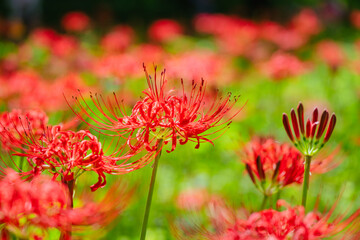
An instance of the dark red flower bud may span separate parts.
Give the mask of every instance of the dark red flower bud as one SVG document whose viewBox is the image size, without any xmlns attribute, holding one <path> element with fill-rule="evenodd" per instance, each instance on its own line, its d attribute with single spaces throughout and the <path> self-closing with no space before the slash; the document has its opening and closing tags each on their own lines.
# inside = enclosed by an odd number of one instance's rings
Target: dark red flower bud
<svg viewBox="0 0 360 240">
<path fill-rule="evenodd" d="M 318 110 L 316 107 L 313 112 L 313 116 L 312 123 L 313 123 L 317 122 L 318 118 Z"/>
<path fill-rule="evenodd" d="M 290 140 L 294 142 L 294 138 L 292 133 L 291 130 L 288 117 L 284 112 L 283 115 L 283 124 L 288 136 L 290 139 Z"/>
<path fill-rule="evenodd" d="M 257 169 L 259 176 L 260 179 L 263 180 L 265 179 L 265 174 L 261 160 L 261 157 L 259 156 L 257 156 L 256 163 Z"/>
<path fill-rule="evenodd" d="M 315 134 L 318 124 L 318 122 L 316 122 L 312 124 L 311 127 L 311 133 L 310 137 L 313 138 Z"/>
<path fill-rule="evenodd" d="M 295 135 L 297 139 L 300 139 L 300 135 L 297 119 L 296 114 L 293 108 L 291 111 L 291 118 L 294 131 Z"/>
<path fill-rule="evenodd" d="M 322 135 L 324 131 L 327 124 L 328 119 L 329 117 L 329 113 L 325 110 L 322 114 L 320 121 L 319 127 L 318 130 L 316 137 L 316 139 L 320 139 L 320 138 Z"/>
<path fill-rule="evenodd" d="M 298 117 L 300 128 L 301 133 L 304 135 L 305 130 L 304 129 L 304 109 L 302 103 L 300 102 L 297 109 Z"/>
<path fill-rule="evenodd" d="M 253 170 L 252 172 L 251 168 L 249 164 L 246 164 L 246 170 L 248 173 L 251 179 L 254 184 L 256 183 L 255 180 L 253 173 Z"/>
<path fill-rule="evenodd" d="M 329 139 L 334 129 L 336 122 L 336 117 L 334 113 L 333 113 L 330 120 L 329 126 L 324 138 L 324 143 L 326 143 Z"/>
<path fill-rule="evenodd" d="M 308 119 L 306 125 L 306 138 L 309 138 L 310 136 L 311 128 L 311 124 L 310 119 Z"/>
<path fill-rule="evenodd" d="M 277 177 L 278 176 L 281 163 L 281 161 L 278 161 L 276 164 L 276 166 L 272 177 L 272 181 L 274 181 Z"/>
</svg>

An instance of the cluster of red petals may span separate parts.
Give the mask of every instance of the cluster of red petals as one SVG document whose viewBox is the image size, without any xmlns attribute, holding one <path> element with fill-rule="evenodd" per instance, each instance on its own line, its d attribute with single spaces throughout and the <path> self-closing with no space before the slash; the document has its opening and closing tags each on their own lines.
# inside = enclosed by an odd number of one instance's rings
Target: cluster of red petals
<svg viewBox="0 0 360 240">
<path fill-rule="evenodd" d="M 82 12 L 70 12 L 63 16 L 63 17 L 61 21 L 62 26 L 66 31 L 77 32 L 81 32 L 85 30 L 86 30 L 90 23 L 90 20 L 88 16 Z"/>
<path fill-rule="evenodd" d="M 305 72 L 308 68 L 307 63 L 303 62 L 295 56 L 289 53 L 275 52 L 267 62 L 262 65 L 263 72 L 272 78 L 272 79 L 279 80 L 286 78 L 293 77 L 297 76 Z"/>
<path fill-rule="evenodd" d="M 145 147 L 148 152 L 152 152 L 156 151 L 157 141 L 161 139 L 165 144 L 169 142 L 172 144 L 171 151 L 173 151 L 178 143 L 185 144 L 189 141 L 198 142 L 195 148 L 199 148 L 201 142 L 213 142 L 207 137 L 226 128 L 230 123 L 230 119 L 222 121 L 223 116 L 228 113 L 237 101 L 237 97 L 232 101 L 230 94 L 222 98 L 215 97 L 214 101 L 210 103 L 208 108 L 203 107 L 209 104 L 204 99 L 206 86 L 204 81 L 198 84 L 193 81 L 191 90 L 189 94 L 185 91 L 183 81 L 181 81 L 182 91 L 178 94 L 173 90 L 167 91 L 166 88 L 165 70 L 161 74 L 160 79 L 157 79 L 156 72 L 153 80 L 144 67 L 149 89 L 144 91 L 145 97 L 136 103 L 130 115 L 126 115 L 124 107 L 114 94 L 115 103 L 107 102 L 101 97 L 92 98 L 96 110 L 102 114 L 96 114 L 86 102 L 75 98 L 80 111 L 75 113 L 85 122 L 85 118 L 89 118 L 93 120 L 95 124 L 87 122 L 91 127 L 101 132 L 111 131 L 113 135 L 122 136 L 127 139 L 127 143 L 133 151 L 137 151 L 141 148 Z M 208 130 L 222 125 L 222 127 L 210 133 L 204 133 Z"/>
<path fill-rule="evenodd" d="M 134 37 L 134 32 L 132 28 L 128 26 L 122 25 L 118 26 L 116 26 L 113 30 L 104 36 L 101 40 L 101 45 L 105 51 L 109 52 L 117 52 L 125 50 L 132 42 Z"/>
<path fill-rule="evenodd" d="M 79 46 L 78 40 L 75 38 L 71 36 L 63 35 L 59 34 L 52 29 L 46 28 L 39 28 L 34 31 L 31 35 L 31 39 L 32 39 L 35 45 L 46 48 L 47 49 L 53 54 L 58 57 L 62 57 L 62 58 L 71 56 L 78 50 Z"/>
<path fill-rule="evenodd" d="M 105 173 L 114 174 L 119 174 L 128 172 L 140 167 L 143 163 L 139 160 L 136 165 L 127 164 L 125 159 L 120 165 L 118 161 L 128 158 L 127 156 L 117 157 L 109 156 L 105 156 L 103 150 L 101 143 L 96 137 L 86 130 L 81 130 L 76 132 L 68 130 L 62 130 L 61 126 L 48 127 L 43 132 L 40 137 L 35 135 L 31 128 L 22 130 L 24 131 L 18 139 L 10 131 L 5 131 L 2 135 L 11 141 L 12 147 L 14 151 L 14 155 L 26 157 L 29 164 L 32 168 L 32 171 L 22 173 L 23 175 L 32 176 L 37 175 L 44 171 L 48 171 L 53 174 L 55 179 L 59 174 L 62 178 L 62 181 L 67 182 L 72 180 L 84 171 L 95 171 L 98 175 L 98 182 L 91 186 L 92 192 L 105 186 L 106 182 L 106 178 Z"/>
<path fill-rule="evenodd" d="M 320 59 L 325 62 L 328 66 L 335 70 L 345 62 L 346 58 L 344 51 L 341 48 L 336 42 L 329 40 L 325 40 L 317 44 L 316 52 Z"/>
<path fill-rule="evenodd" d="M 206 79 L 208 84 L 213 85 L 219 85 L 228 83 L 232 78 L 234 76 L 234 72 L 226 66 L 231 64 L 229 59 L 223 55 L 216 54 L 210 51 L 204 51 L 194 50 L 192 51 L 187 51 L 183 53 L 167 58 L 164 65 L 166 67 L 169 78 L 174 79 L 180 79 L 178 78 L 189 79 L 199 81 L 203 78 Z M 187 71 L 182 70 L 187 68 Z"/>
<path fill-rule="evenodd" d="M 263 40 L 274 44 L 279 48 L 283 50 L 291 50 L 296 49 L 302 46 L 314 35 L 320 32 L 321 28 L 320 22 L 315 12 L 310 9 L 304 9 L 295 16 L 287 25 L 283 26 L 276 23 L 267 21 L 259 24 L 252 21 L 233 16 L 228 16 L 220 14 L 200 14 L 196 16 L 194 21 L 195 29 L 199 32 L 214 35 L 220 48 L 233 55 L 248 55 L 248 50 L 249 46 L 251 49 Z"/>
<path fill-rule="evenodd" d="M 256 178 L 262 181 L 272 181 L 281 187 L 284 187 L 292 183 L 302 183 L 303 179 L 304 167 L 301 153 L 295 148 L 285 143 L 281 144 L 270 138 L 255 138 L 244 148 L 245 156 L 243 161 L 246 165 L 247 171 L 253 182 L 256 184 Z"/>
<path fill-rule="evenodd" d="M 67 190 L 65 186 L 44 176 L 35 177 L 32 182 L 26 182 L 21 179 L 18 173 L 10 169 L 5 170 L 6 175 L 0 182 L 0 187 L 3 191 L 0 191 L 0 222 L 9 226 L 13 226 L 20 229 L 28 227 L 27 225 L 35 225 L 44 228 L 54 227 L 58 228 L 65 227 L 68 223 L 62 214 L 64 209 L 70 204 Z"/>
<path fill-rule="evenodd" d="M 359 211 L 356 212 L 345 221 L 343 216 L 338 217 L 330 221 L 331 216 L 334 210 L 334 206 L 327 214 L 322 214 L 315 211 L 307 213 L 305 213 L 305 209 L 301 206 L 291 207 L 284 200 L 279 200 L 277 205 L 286 207 L 286 210 L 282 211 L 273 210 L 271 209 L 253 213 L 246 220 L 239 220 L 231 227 L 225 233 L 209 239 L 231 240 L 235 239 L 254 240 L 261 240 L 265 239 L 272 240 L 282 240 L 286 239 L 301 240 L 305 239 L 312 240 L 318 240 L 333 236 L 352 226 L 357 220 L 359 216 Z M 346 234 L 346 231 L 342 233 L 345 238 Z"/>
<path fill-rule="evenodd" d="M 161 19 L 156 21 L 150 26 L 150 27 L 148 31 L 150 38 L 156 41 L 161 42 L 165 42 L 170 41 L 182 35 L 183 33 L 183 27 L 177 22 L 173 20 L 169 19 Z"/>
<path fill-rule="evenodd" d="M 23 181 L 18 173 L 10 169 L 5 169 L 5 175 L 0 181 L 0 187 L 2 190 L 0 193 L 0 223 L 5 225 L 6 231 L 21 230 L 14 233 L 21 234 L 21 238 L 26 238 L 28 234 L 33 234 L 33 229 L 29 228 L 34 226 L 45 230 L 49 228 L 57 228 L 63 231 L 67 231 L 71 225 L 73 231 L 80 226 L 91 226 L 98 227 L 106 225 L 117 216 L 126 206 L 131 196 L 131 192 L 127 191 L 124 184 L 113 185 L 102 201 L 97 203 L 93 202 L 85 201 L 82 207 L 78 208 L 69 208 L 70 202 L 69 194 L 65 185 L 51 179 L 45 175 L 41 175 L 36 177 L 30 182 Z M 40 236 L 37 236 L 40 240 Z"/>
<path fill-rule="evenodd" d="M 355 10 L 351 12 L 350 18 L 351 22 L 353 25 L 354 26 L 358 29 L 360 29 L 360 12 L 359 10 Z"/>
<path fill-rule="evenodd" d="M 33 129 L 33 134 L 38 137 L 42 135 L 44 131 L 47 124 L 48 120 L 46 113 L 40 110 L 34 110 L 24 111 L 19 109 L 15 109 L 10 112 L 4 112 L 0 114 L 0 133 L 1 139 L 0 137 L 1 146 L 6 150 L 10 150 L 12 143 L 5 132 L 11 132 L 11 136 L 19 140 L 26 130 L 24 130 L 29 128 Z"/>
</svg>

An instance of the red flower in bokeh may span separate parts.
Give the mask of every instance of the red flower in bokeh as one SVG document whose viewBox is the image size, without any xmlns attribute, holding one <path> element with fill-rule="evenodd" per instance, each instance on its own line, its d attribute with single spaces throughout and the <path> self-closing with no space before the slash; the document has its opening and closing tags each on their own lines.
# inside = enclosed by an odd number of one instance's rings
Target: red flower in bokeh
<svg viewBox="0 0 360 240">
<path fill-rule="evenodd" d="M 327 213 L 321 214 L 315 210 L 306 214 L 303 206 L 290 207 L 284 200 L 279 200 L 277 204 L 287 208 L 283 211 L 277 211 L 271 209 L 253 213 L 245 220 L 239 219 L 233 226 L 228 228 L 226 232 L 215 237 L 211 237 L 208 239 L 218 239 L 225 240 L 242 239 L 257 240 L 268 239 L 281 240 L 286 239 L 301 240 L 305 239 L 312 240 L 318 240 L 334 236 L 340 233 L 344 238 L 349 233 L 343 230 L 347 229 L 351 229 L 359 218 L 360 210 L 357 211 L 347 219 L 344 220 L 344 216 L 340 215 L 334 219 L 332 215 L 335 208 L 335 204 Z"/>
<path fill-rule="evenodd" d="M 120 25 L 122 26 L 117 26 L 110 32 L 105 35 L 101 40 L 101 45 L 104 50 L 110 53 L 113 52 L 117 52 L 125 50 L 132 42 L 134 37 L 134 33 L 132 28 L 128 26 L 124 26 Z"/>
<path fill-rule="evenodd" d="M 360 29 L 360 10 L 354 10 L 351 12 L 350 19 L 352 24 L 358 29 Z"/>
<path fill-rule="evenodd" d="M 222 121 L 222 117 L 229 112 L 238 99 L 236 97 L 232 102 L 230 94 L 222 98 L 215 96 L 214 100 L 206 110 L 205 106 L 210 103 L 204 102 L 204 98 L 206 86 L 204 81 L 198 83 L 192 82 L 192 88 L 189 95 L 185 90 L 183 83 L 181 83 L 182 91 L 177 92 L 173 90 L 167 91 L 166 87 L 167 81 L 165 77 L 165 70 L 161 74 L 160 79 L 157 79 L 156 72 L 153 80 L 144 67 L 149 89 L 144 91 L 145 97 L 136 103 L 130 115 L 126 115 L 124 107 L 114 94 L 115 104 L 110 101 L 105 101 L 101 96 L 91 97 L 96 110 L 101 114 L 96 114 L 81 96 L 81 101 L 76 97 L 76 103 L 80 110 L 78 112 L 74 109 L 79 118 L 83 120 L 96 130 L 102 132 L 110 131 L 111 135 L 122 136 L 127 139 L 127 143 L 133 151 L 137 151 L 144 147 L 150 152 L 156 150 L 156 144 L 159 139 L 163 140 L 165 144 L 169 142 L 172 144 L 171 151 L 173 151 L 178 143 L 184 144 L 190 141 L 197 142 L 196 148 L 199 148 L 200 143 L 205 141 L 212 143 L 212 140 L 208 138 L 213 134 L 227 128 L 232 118 Z M 89 122 L 84 118 L 91 118 L 95 123 Z M 215 128 L 215 132 L 206 133 L 206 131 Z M 131 143 L 135 140 L 135 145 Z"/>
<path fill-rule="evenodd" d="M 63 17 L 61 21 L 62 26 L 66 31 L 75 32 L 81 32 L 87 29 L 90 23 L 90 20 L 88 16 L 82 12 L 70 12 L 63 16 Z"/>
<path fill-rule="evenodd" d="M 261 67 L 264 73 L 272 78 L 272 79 L 279 80 L 286 78 L 293 77 L 297 76 L 305 72 L 307 68 L 307 64 L 303 62 L 295 56 L 288 53 L 279 52 L 275 52 L 267 62 L 263 63 Z"/>
<path fill-rule="evenodd" d="M 156 41 L 163 42 L 167 42 L 172 40 L 182 35 L 183 33 L 183 27 L 177 22 L 173 20 L 169 19 L 161 19 L 156 21 L 150 26 L 150 27 L 148 31 L 150 38 Z"/>
<path fill-rule="evenodd" d="M 97 228 L 110 223 L 127 205 L 132 194 L 125 185 L 118 182 L 111 187 L 103 199 L 98 203 L 84 199 L 82 207 L 70 208 L 70 197 L 67 187 L 61 183 L 55 181 L 44 175 L 37 176 L 30 182 L 23 181 L 20 177 L 20 175 L 11 169 L 7 169 L 3 172 L 6 174 L 0 181 L 0 211 L 0 223 L 5 225 L 1 232 L 11 231 L 22 238 L 26 239 L 39 231 L 34 231 L 33 227 L 40 228 L 42 232 L 50 228 L 57 228 L 62 231 L 67 231 L 72 228 L 73 231 L 81 230 L 78 227 L 92 226 Z"/>
<path fill-rule="evenodd" d="M 339 45 L 335 42 L 331 40 L 324 40 L 319 43 L 318 43 L 316 48 L 316 52 L 319 58 L 323 61 L 330 67 L 334 70 L 335 70 L 344 63 L 346 59 L 343 51 Z"/>
<path fill-rule="evenodd" d="M 297 31 L 298 32 L 305 36 L 310 36 L 318 34 L 321 30 L 322 27 L 320 22 L 316 14 L 312 9 L 306 8 L 307 9 L 302 9 L 297 15 L 292 18 L 291 23 L 291 27 Z"/>
</svg>

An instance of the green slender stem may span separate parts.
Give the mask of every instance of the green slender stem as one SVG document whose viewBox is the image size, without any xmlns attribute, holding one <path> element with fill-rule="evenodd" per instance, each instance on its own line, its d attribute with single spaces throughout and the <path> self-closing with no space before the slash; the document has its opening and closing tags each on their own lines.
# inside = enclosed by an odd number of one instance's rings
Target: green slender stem
<svg viewBox="0 0 360 240">
<path fill-rule="evenodd" d="M 161 156 L 161 151 L 163 143 L 163 140 L 159 140 L 157 144 L 157 153 L 153 167 L 151 179 L 147 200 L 145 212 L 143 222 L 140 240 L 145 240 L 148 222 L 149 215 L 151 206 L 153 193 L 156 177 L 159 161 L 159 160 Z"/>
<path fill-rule="evenodd" d="M 302 205 L 305 209 L 306 206 L 307 194 L 309 187 L 309 182 L 310 170 L 311 156 L 305 155 L 305 162 L 304 179 L 303 184 L 302 201 Z"/>
<path fill-rule="evenodd" d="M 70 203 L 68 207 L 68 209 L 73 209 L 73 201 L 74 193 L 75 183 L 75 179 L 69 181 L 65 181 L 63 178 L 62 181 L 67 186 L 69 191 Z M 72 226 L 69 226 L 69 230 L 61 233 L 60 238 L 60 240 L 70 240 L 72 237 L 72 229 L 71 231 Z"/>
<path fill-rule="evenodd" d="M 276 193 L 276 202 L 275 200 L 276 210 L 278 210 L 279 209 L 277 205 L 277 203 L 281 196 L 281 190 L 277 190 L 279 191 Z"/>
<path fill-rule="evenodd" d="M 261 205 L 261 210 L 265 210 L 264 209 L 266 205 L 267 199 L 268 201 L 268 196 L 266 195 L 265 194 Z"/>
</svg>

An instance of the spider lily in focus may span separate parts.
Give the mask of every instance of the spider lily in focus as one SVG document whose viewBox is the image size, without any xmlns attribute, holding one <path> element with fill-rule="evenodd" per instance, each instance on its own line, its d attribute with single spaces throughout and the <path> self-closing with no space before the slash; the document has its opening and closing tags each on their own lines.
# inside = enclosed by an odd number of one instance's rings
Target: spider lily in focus
<svg viewBox="0 0 360 240">
<path fill-rule="evenodd" d="M 225 120 L 223 120 L 237 102 L 238 97 L 231 98 L 230 93 L 223 97 L 215 96 L 213 101 L 208 105 L 205 96 L 206 84 L 204 80 L 199 83 L 192 82 L 192 86 L 188 94 L 185 88 L 183 81 L 181 80 L 182 91 L 167 90 L 167 80 L 165 76 L 165 69 L 160 75 L 160 79 L 157 78 L 155 66 L 155 74 L 153 79 L 148 73 L 144 65 L 144 69 L 147 82 L 149 88 L 142 92 L 146 95 L 135 104 L 130 115 L 126 114 L 125 108 L 114 93 L 114 101 L 105 101 L 102 96 L 94 95 L 90 95 L 95 108 L 93 109 L 88 105 L 80 93 L 80 99 L 75 96 L 75 102 L 80 111 L 73 109 L 77 116 L 84 121 L 91 127 L 99 132 L 113 136 L 117 136 L 126 139 L 126 145 L 128 145 L 134 155 L 144 150 L 155 155 L 155 161 L 152 174 L 141 235 L 141 240 L 145 239 L 148 219 L 156 176 L 158 164 L 162 149 L 164 145 L 171 143 L 171 149 L 166 151 L 169 153 L 176 149 L 177 144 L 183 145 L 190 141 L 197 142 L 195 149 L 199 148 L 201 142 L 208 142 L 213 143 L 209 136 L 227 129 L 232 119 L 241 109 Z M 86 117 L 92 119 L 93 123 L 86 121 Z M 213 132 L 206 132 L 209 130 L 215 128 Z M 96 111 L 101 113 L 96 115 Z"/>
</svg>

